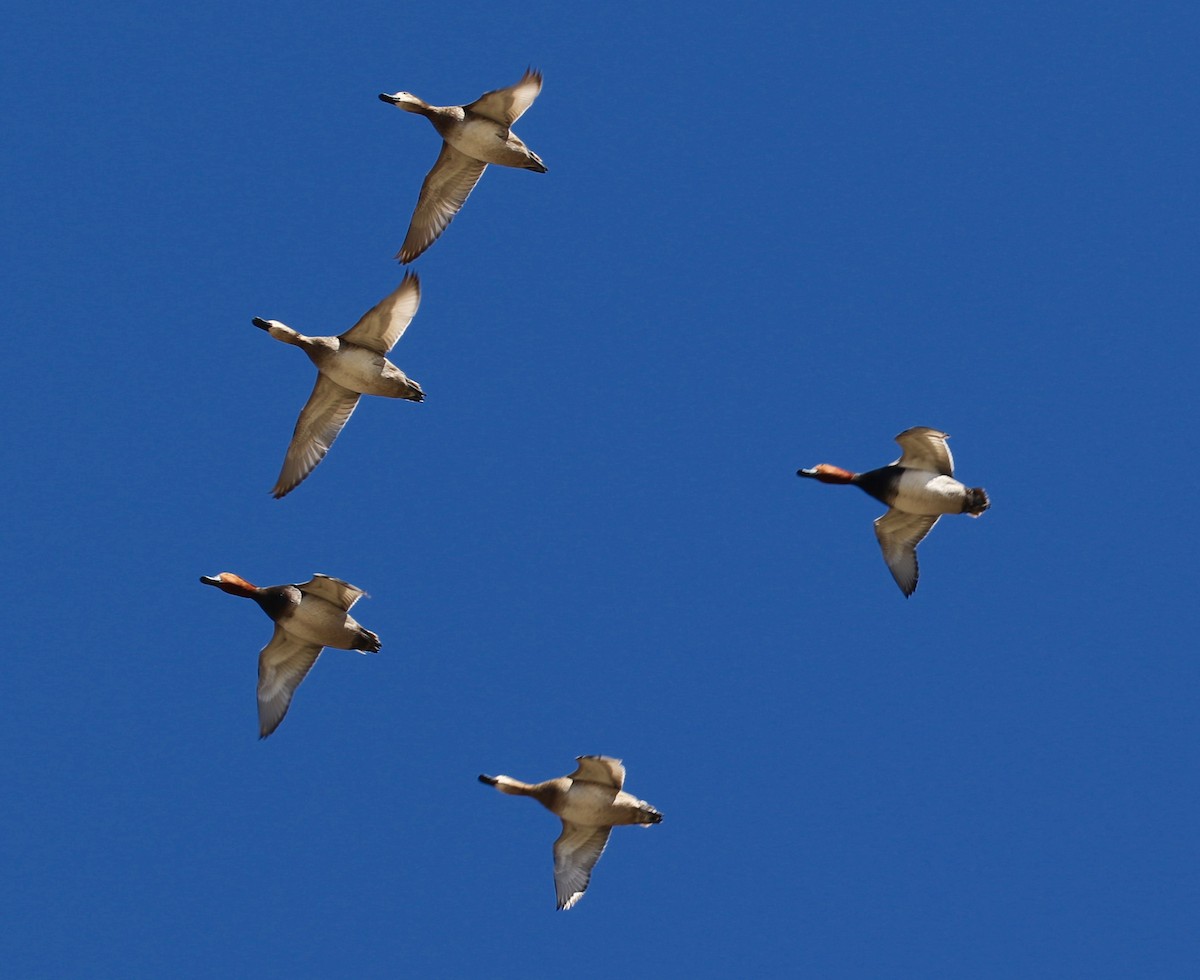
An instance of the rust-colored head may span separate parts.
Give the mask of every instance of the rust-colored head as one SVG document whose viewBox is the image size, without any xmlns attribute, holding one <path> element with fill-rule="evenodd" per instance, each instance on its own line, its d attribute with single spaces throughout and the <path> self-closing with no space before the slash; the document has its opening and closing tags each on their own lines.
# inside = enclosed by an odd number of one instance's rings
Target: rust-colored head
<svg viewBox="0 0 1200 980">
<path fill-rule="evenodd" d="M 847 484 L 852 482 L 856 474 L 839 467 L 822 463 L 810 469 L 802 469 L 797 471 L 798 476 L 815 479 L 821 482 L 833 484 Z"/>
<path fill-rule="evenodd" d="M 244 597 L 253 597 L 258 590 L 258 588 L 236 574 L 228 572 L 223 572 L 215 576 L 201 576 L 200 581 L 205 584 L 214 586 L 227 593 Z"/>
</svg>

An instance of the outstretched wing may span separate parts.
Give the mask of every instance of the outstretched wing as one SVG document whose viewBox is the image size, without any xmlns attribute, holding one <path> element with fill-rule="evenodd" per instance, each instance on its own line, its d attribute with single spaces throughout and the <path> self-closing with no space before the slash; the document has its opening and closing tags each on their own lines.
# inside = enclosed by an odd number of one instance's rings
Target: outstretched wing
<svg viewBox="0 0 1200 980">
<path fill-rule="evenodd" d="M 625 776 L 625 770 L 620 760 L 602 756 L 581 756 L 576 758 L 579 765 L 576 771 L 568 777 L 574 781 L 580 781 L 589 782 L 612 788 L 618 791 L 622 789 Z"/>
<path fill-rule="evenodd" d="M 521 80 L 512 86 L 488 92 L 472 103 L 462 108 L 470 112 L 474 112 L 507 126 L 512 126 L 533 103 L 539 94 L 542 86 L 542 75 L 539 70 L 527 69 Z"/>
<path fill-rule="evenodd" d="M 914 427 L 904 431 L 895 437 L 895 441 L 902 447 L 902 455 L 893 465 L 932 471 L 948 476 L 953 476 L 953 462 L 952 455 L 946 441 L 950 437 L 946 433 L 926 427 Z"/>
<path fill-rule="evenodd" d="M 442 233 L 464 204 L 486 167 L 485 163 L 460 152 L 444 142 L 436 163 L 426 177 L 421 189 L 405 240 L 396 257 L 404 264 L 411 262 L 424 252 Z"/>
<path fill-rule="evenodd" d="M 321 653 L 322 646 L 302 643 L 277 625 L 272 639 L 259 655 L 259 678 L 257 692 L 261 738 L 265 738 L 275 731 L 288 711 L 293 694 Z"/>
<path fill-rule="evenodd" d="M 577 903 L 587 889 L 592 870 L 602 854 L 609 838 L 611 827 L 594 827 L 580 826 L 563 821 L 563 830 L 554 845 L 554 874 L 558 909 L 567 910 Z"/>
<path fill-rule="evenodd" d="M 302 592 L 322 598 L 332 603 L 345 611 L 349 611 L 358 600 L 367 594 L 364 590 L 337 578 L 317 573 L 307 582 L 297 586 Z"/>
<path fill-rule="evenodd" d="M 322 374 L 318 374 L 316 383 L 308 401 L 300 413 L 278 480 L 272 492 L 277 499 L 283 497 L 305 479 L 323 458 L 352 414 L 358 402 L 359 394 L 343 387 Z"/>
<path fill-rule="evenodd" d="M 916 589 L 919 573 L 916 547 L 938 521 L 938 516 L 930 516 L 910 514 L 892 509 L 874 522 L 875 531 L 885 560 L 896 582 L 906 597 L 910 596 Z"/>
<path fill-rule="evenodd" d="M 372 350 L 386 356 L 403 334 L 418 310 L 420 299 L 420 286 L 418 276 L 408 271 L 398 287 L 369 311 L 351 328 L 341 335 L 340 339 Z"/>
</svg>

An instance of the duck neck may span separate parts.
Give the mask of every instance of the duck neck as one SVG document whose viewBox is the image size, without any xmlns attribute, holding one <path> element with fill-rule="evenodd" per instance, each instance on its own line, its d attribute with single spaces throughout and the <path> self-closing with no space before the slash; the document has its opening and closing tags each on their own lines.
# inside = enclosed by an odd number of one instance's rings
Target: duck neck
<svg viewBox="0 0 1200 980">
<path fill-rule="evenodd" d="M 407 112 L 424 116 L 429 117 L 436 113 L 437 108 L 425 102 L 414 97 L 410 97 L 410 99 L 395 103 L 398 107 Z"/>
<path fill-rule="evenodd" d="M 480 780 L 495 787 L 499 791 L 508 795 L 517 795 L 531 797 L 553 812 L 558 812 L 560 802 L 565 790 L 561 780 L 549 780 L 536 784 L 531 784 L 506 776 L 501 775 L 496 777 L 480 776 Z"/>
<path fill-rule="evenodd" d="M 222 591 L 232 595 L 249 598 L 258 598 L 259 588 L 239 576 L 229 573 L 222 573 L 217 580 L 210 583 L 214 585 Z"/>
<path fill-rule="evenodd" d="M 264 612 L 273 620 L 278 620 L 288 608 L 297 602 L 288 587 L 270 587 L 257 590 L 252 597 Z"/>
<path fill-rule="evenodd" d="M 905 469 L 893 464 L 859 474 L 855 474 L 853 482 L 862 490 L 869 495 L 890 507 L 895 501 L 899 482 Z"/>
<path fill-rule="evenodd" d="M 492 784 L 501 792 L 510 795 L 518 795 L 527 796 L 536 795 L 536 786 L 507 776 L 501 775 L 494 778 Z"/>
</svg>

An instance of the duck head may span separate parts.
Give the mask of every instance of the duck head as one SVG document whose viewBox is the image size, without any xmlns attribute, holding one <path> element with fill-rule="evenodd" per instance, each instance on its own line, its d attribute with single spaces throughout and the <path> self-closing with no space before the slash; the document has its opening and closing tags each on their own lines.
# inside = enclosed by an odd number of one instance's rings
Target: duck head
<svg viewBox="0 0 1200 980">
<path fill-rule="evenodd" d="M 801 469 L 797 471 L 797 476 L 815 479 L 821 482 L 836 484 L 848 484 L 853 482 L 856 474 L 839 467 L 828 464 L 820 464 L 810 469 Z"/>
<path fill-rule="evenodd" d="M 268 332 L 272 337 L 283 342 L 295 345 L 301 335 L 296 331 L 277 320 L 269 320 L 255 316 L 252 320 L 253 325 Z"/>
<path fill-rule="evenodd" d="M 477 779 L 482 783 L 493 786 L 501 792 L 510 795 L 530 795 L 530 785 L 523 782 L 504 775 L 496 776 L 491 776 L 480 774 Z"/>
<path fill-rule="evenodd" d="M 378 94 L 380 100 L 410 112 L 423 113 L 428 106 L 426 102 L 408 92 L 401 91 L 390 95 L 385 93 Z"/>
<path fill-rule="evenodd" d="M 200 581 L 204 584 L 216 587 L 227 593 L 244 597 L 252 597 L 258 592 L 258 588 L 236 574 L 228 572 L 222 572 L 215 576 L 201 576 Z"/>
</svg>

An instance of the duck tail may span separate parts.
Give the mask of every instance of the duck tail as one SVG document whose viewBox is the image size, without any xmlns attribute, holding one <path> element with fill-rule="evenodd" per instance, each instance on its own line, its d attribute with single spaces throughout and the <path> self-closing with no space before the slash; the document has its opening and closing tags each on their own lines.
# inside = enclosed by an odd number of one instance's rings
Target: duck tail
<svg viewBox="0 0 1200 980">
<path fill-rule="evenodd" d="M 371 631 L 364 628 L 361 631 L 355 642 L 353 649 L 367 653 L 375 653 L 380 651 L 381 647 L 381 642 L 379 636 Z"/>
<path fill-rule="evenodd" d="M 986 492 L 983 488 L 969 488 L 966 493 L 966 497 L 964 503 L 964 512 L 976 518 L 990 508 L 990 500 Z"/>
</svg>

